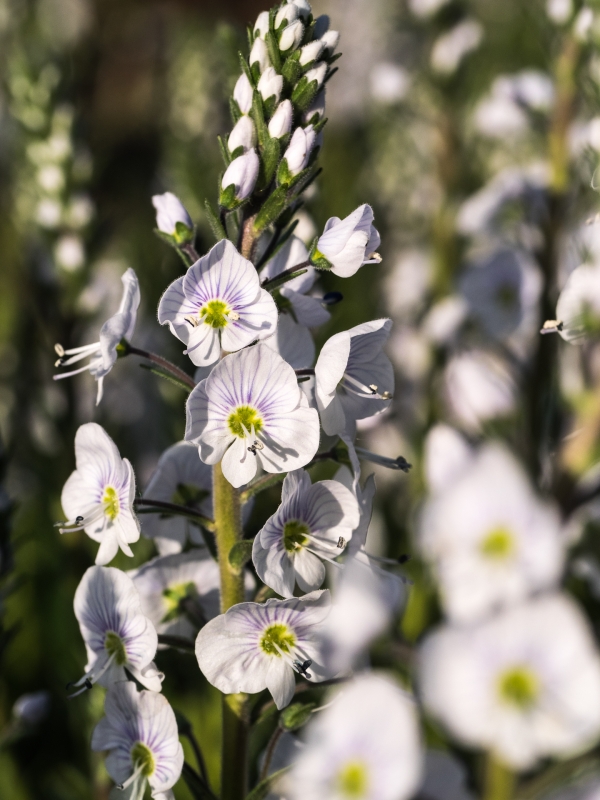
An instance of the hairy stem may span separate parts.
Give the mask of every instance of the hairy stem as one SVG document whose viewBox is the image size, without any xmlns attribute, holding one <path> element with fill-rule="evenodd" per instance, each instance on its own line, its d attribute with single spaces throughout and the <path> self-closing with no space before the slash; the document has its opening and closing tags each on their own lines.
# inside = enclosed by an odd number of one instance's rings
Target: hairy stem
<svg viewBox="0 0 600 800">
<path fill-rule="evenodd" d="M 154 353 L 127 344 L 127 354 L 137 355 L 147 359 L 173 375 L 180 381 L 193 390 L 196 385 L 192 377 L 168 360 Z"/>
<path fill-rule="evenodd" d="M 220 572 L 221 600 L 221 612 L 224 613 L 235 604 L 243 602 L 245 598 L 243 569 L 237 573 L 229 564 L 229 554 L 233 546 L 242 539 L 241 508 L 239 492 L 227 480 L 223 474 L 220 463 L 213 467 L 213 493 L 215 532 Z M 222 695 L 222 729 L 221 800 L 244 800 L 247 788 L 247 757 L 248 711 L 247 695 L 242 694 Z"/>
<path fill-rule="evenodd" d="M 287 282 L 306 273 L 307 269 L 310 265 L 310 260 L 307 260 L 293 267 L 287 269 L 272 278 L 265 280 L 262 284 L 262 288 L 268 291 L 273 291 Z"/>
<path fill-rule="evenodd" d="M 499 761 L 494 754 L 490 752 L 487 756 L 485 768 L 484 783 L 483 800 L 509 800 L 513 797 L 515 785 L 515 780 L 514 773 Z"/>
<path fill-rule="evenodd" d="M 272 735 L 267 746 L 263 765 L 259 779 L 261 781 L 267 777 L 271 761 L 277 744 L 284 730 L 278 725 Z"/>
</svg>

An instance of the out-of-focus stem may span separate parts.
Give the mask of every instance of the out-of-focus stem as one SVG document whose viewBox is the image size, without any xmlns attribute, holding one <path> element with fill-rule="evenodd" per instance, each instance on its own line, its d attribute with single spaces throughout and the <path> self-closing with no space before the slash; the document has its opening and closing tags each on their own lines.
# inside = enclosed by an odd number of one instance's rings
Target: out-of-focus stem
<svg viewBox="0 0 600 800">
<path fill-rule="evenodd" d="M 154 353 L 127 344 L 127 353 L 137 355 L 141 357 L 146 358 L 153 363 L 170 373 L 187 386 L 192 389 L 196 386 L 195 382 L 192 377 L 168 360 Z"/>
<path fill-rule="evenodd" d="M 240 494 L 223 475 L 220 462 L 213 467 L 213 492 L 215 535 L 219 561 L 221 594 L 221 612 L 225 613 L 229 608 L 245 599 L 243 571 L 236 572 L 229 564 L 229 554 L 232 548 L 242 537 Z M 222 702 L 222 751 L 221 774 L 221 800 L 243 800 L 247 790 L 247 755 L 248 711 L 247 696 L 243 694 L 223 695 Z"/>
<path fill-rule="evenodd" d="M 515 785 L 515 780 L 514 773 L 497 759 L 497 757 L 491 752 L 487 755 L 485 768 L 484 783 L 483 800 L 509 800 L 513 797 Z"/>
</svg>

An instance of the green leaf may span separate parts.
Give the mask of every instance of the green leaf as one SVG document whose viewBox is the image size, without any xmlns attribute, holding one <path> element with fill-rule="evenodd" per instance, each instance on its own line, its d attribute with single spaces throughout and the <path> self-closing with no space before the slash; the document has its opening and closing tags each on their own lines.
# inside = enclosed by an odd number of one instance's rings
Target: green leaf
<svg viewBox="0 0 600 800">
<path fill-rule="evenodd" d="M 263 104 L 262 98 L 259 92 L 255 89 L 253 96 L 251 115 L 255 123 L 258 141 L 261 147 L 265 145 L 269 138 L 268 129 L 265 120 Z"/>
<path fill-rule="evenodd" d="M 262 153 L 262 162 L 261 162 L 264 172 L 264 185 L 266 189 L 269 186 L 274 178 L 281 155 L 281 147 L 278 139 L 272 138 L 267 141 Z"/>
<path fill-rule="evenodd" d="M 263 287 L 268 291 L 272 293 L 278 290 L 284 284 L 306 273 L 308 268 L 303 268 L 286 275 L 281 276 L 277 276 L 264 284 Z"/>
<path fill-rule="evenodd" d="M 289 732 L 297 730 L 303 726 L 308 720 L 317 704 L 315 703 L 294 703 L 283 710 L 280 715 L 279 720 L 279 724 L 284 730 Z"/>
<path fill-rule="evenodd" d="M 231 184 L 225 188 L 221 190 L 219 198 L 219 205 L 228 210 L 233 210 L 240 204 L 236 197 L 235 190 L 235 184 Z"/>
<path fill-rule="evenodd" d="M 232 156 L 226 143 L 222 137 L 218 134 L 217 138 L 221 154 L 226 167 L 228 167 L 232 160 Z"/>
<path fill-rule="evenodd" d="M 178 244 L 185 244 L 193 241 L 195 234 L 193 228 L 189 228 L 185 223 L 181 221 L 177 221 L 175 227 L 175 239 Z"/>
<path fill-rule="evenodd" d="M 287 159 L 283 158 L 279 165 L 277 172 L 277 182 L 279 186 L 288 187 L 293 183 L 295 177 L 291 173 L 288 166 Z"/>
<path fill-rule="evenodd" d="M 289 767 L 285 767 L 280 769 L 258 783 L 252 791 L 246 796 L 246 800 L 263 800 L 267 797 L 274 782 L 289 770 Z"/>
<path fill-rule="evenodd" d="M 236 100 L 234 98 L 230 98 L 229 103 L 232 120 L 234 124 L 241 118 L 242 114 Z"/>
<path fill-rule="evenodd" d="M 306 111 L 312 102 L 318 91 L 318 83 L 315 79 L 309 82 L 305 75 L 303 76 L 293 90 L 291 99 L 293 104 L 301 111 Z"/>
<path fill-rule="evenodd" d="M 286 187 L 279 187 L 270 195 L 257 215 L 253 226 L 254 234 L 259 235 L 281 215 L 287 206 L 288 202 L 288 195 Z"/>
<path fill-rule="evenodd" d="M 252 87 L 255 87 L 256 83 L 254 77 L 247 61 L 243 54 L 239 51 L 239 59 L 242 70 L 246 75 Z"/>
<path fill-rule="evenodd" d="M 148 363 L 140 363 L 139 366 L 160 377 L 185 390 L 189 394 L 191 390 L 189 386 L 178 380 L 174 375 Z"/>
<path fill-rule="evenodd" d="M 201 778 L 188 764 L 184 762 L 183 767 L 182 776 L 194 800 L 216 800 L 214 795 Z"/>
<path fill-rule="evenodd" d="M 292 87 L 299 81 L 303 74 L 303 68 L 299 62 L 299 51 L 296 51 L 287 58 L 283 66 L 282 74 L 288 86 Z"/>
<path fill-rule="evenodd" d="M 265 38 L 268 54 L 272 64 L 277 73 L 281 73 L 282 67 L 281 57 L 277 38 L 273 32 L 269 31 Z"/>
<path fill-rule="evenodd" d="M 207 218 L 213 234 L 217 242 L 223 239 L 227 238 L 226 233 L 217 213 L 214 210 L 210 202 L 207 198 L 205 201 L 205 210 Z"/>
<path fill-rule="evenodd" d="M 243 539 L 243 540 L 236 542 L 231 549 L 228 556 L 229 565 L 236 574 L 240 574 L 244 566 L 250 559 L 252 554 L 253 540 L 249 539 Z"/>
</svg>

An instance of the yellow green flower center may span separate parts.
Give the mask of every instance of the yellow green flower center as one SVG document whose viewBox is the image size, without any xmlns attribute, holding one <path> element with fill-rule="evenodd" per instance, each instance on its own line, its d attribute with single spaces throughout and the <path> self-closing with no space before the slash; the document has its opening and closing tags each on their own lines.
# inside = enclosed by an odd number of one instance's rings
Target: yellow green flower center
<svg viewBox="0 0 600 800">
<path fill-rule="evenodd" d="M 199 317 L 201 321 L 215 329 L 220 329 L 226 327 L 230 320 L 228 316 L 230 312 L 228 304 L 221 300 L 214 299 L 202 306 L 199 312 Z"/>
<path fill-rule="evenodd" d="M 246 405 L 237 407 L 230 415 L 228 419 L 228 426 L 231 432 L 236 436 L 240 438 L 245 438 L 246 434 L 244 428 L 250 434 L 253 424 L 256 434 L 263 428 L 263 421 L 256 409 Z"/>
<path fill-rule="evenodd" d="M 281 657 L 280 649 L 284 653 L 288 653 L 294 646 L 296 642 L 296 637 L 286 624 L 278 623 L 274 623 L 264 630 L 260 642 L 260 646 L 265 654 Z"/>
<path fill-rule="evenodd" d="M 105 641 L 104 646 L 109 656 L 115 656 L 114 662 L 119 666 L 126 664 L 128 659 L 124 644 L 120 636 L 112 631 L 108 631 L 105 636 Z"/>
<path fill-rule="evenodd" d="M 116 490 L 110 486 L 106 486 L 102 501 L 105 515 L 112 521 L 114 521 L 118 515 L 120 508 L 119 498 Z"/>
<path fill-rule="evenodd" d="M 364 797 L 367 793 L 368 785 L 368 775 L 366 765 L 360 762 L 350 762 L 345 764 L 338 774 L 337 779 L 339 792 L 342 796 L 353 800 L 357 800 Z"/>
<path fill-rule="evenodd" d="M 310 534 L 310 529 L 305 523 L 298 520 L 290 520 L 284 524 L 283 535 L 283 541 L 286 551 L 291 552 L 298 550 L 308 542 L 306 534 Z"/>
<path fill-rule="evenodd" d="M 149 778 L 155 771 L 155 762 L 154 757 L 150 749 L 143 743 L 139 741 L 133 745 L 130 754 L 132 763 L 136 769 L 142 766 L 141 774 Z"/>
<path fill-rule="evenodd" d="M 514 537 L 511 531 L 507 528 L 503 526 L 498 526 L 489 532 L 480 545 L 480 549 L 483 555 L 492 559 L 504 559 L 510 556 L 514 550 Z"/>
<path fill-rule="evenodd" d="M 181 603 L 188 598 L 193 597 L 196 593 L 196 587 L 193 582 L 189 582 L 165 588 L 162 593 L 163 599 L 166 606 L 166 611 L 161 622 L 167 622 L 179 616 L 182 612 Z"/>
<path fill-rule="evenodd" d="M 522 710 L 529 709 L 537 699 L 539 692 L 539 680 L 533 671 L 528 666 L 518 666 L 509 669 L 500 676 L 499 683 L 499 692 L 501 697 L 505 702 Z"/>
</svg>

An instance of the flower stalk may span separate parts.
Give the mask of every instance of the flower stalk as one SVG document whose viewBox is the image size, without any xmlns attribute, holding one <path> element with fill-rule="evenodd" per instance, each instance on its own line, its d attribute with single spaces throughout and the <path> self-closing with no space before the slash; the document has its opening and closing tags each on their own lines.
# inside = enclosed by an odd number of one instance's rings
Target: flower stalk
<svg viewBox="0 0 600 800">
<path fill-rule="evenodd" d="M 484 782 L 483 800 L 511 800 L 514 794 L 515 782 L 515 776 L 513 772 L 498 760 L 491 751 L 486 758 Z"/>
</svg>

